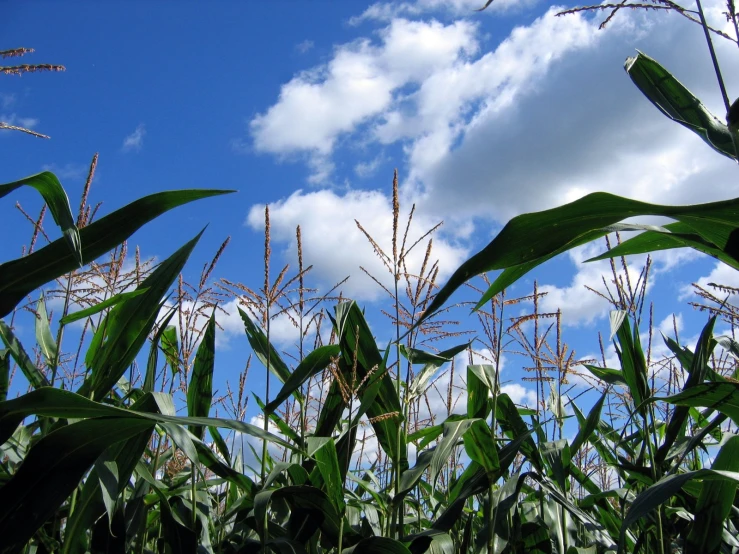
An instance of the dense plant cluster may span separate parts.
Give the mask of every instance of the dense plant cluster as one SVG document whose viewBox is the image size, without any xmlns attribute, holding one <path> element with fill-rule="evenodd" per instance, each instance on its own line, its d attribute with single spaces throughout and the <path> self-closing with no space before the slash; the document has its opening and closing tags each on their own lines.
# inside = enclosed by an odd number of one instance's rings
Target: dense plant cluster
<svg viewBox="0 0 739 554">
<path fill-rule="evenodd" d="M 430 231 L 411 245 L 400 218 L 397 177 L 393 180 L 393 252 L 386 252 L 358 222 L 391 278 L 373 278 L 387 295 L 394 340 L 380 348 L 360 305 L 342 296 L 340 283 L 323 295 L 305 286 L 300 228 L 296 229 L 298 272 L 271 274 L 269 207 L 265 211 L 264 283 L 258 288 L 212 276 L 227 239 L 193 285 L 184 281 L 182 271 L 202 231 L 157 266 L 140 259 L 128 266 L 126 240 L 140 227 L 179 205 L 233 192 L 221 190 L 182 190 L 151 194 L 100 218 L 87 203 L 98 155 L 94 157 L 76 218 L 56 175 L 48 171 L 0 186 L 0 198 L 25 185 L 37 189 L 46 206 L 33 222 L 33 236 L 22 257 L 0 264 L 0 410 L 0 552 L 395 553 L 696 553 L 739 552 L 739 438 L 730 431 L 739 425 L 739 346 L 732 337 L 713 335 L 718 320 L 735 329 L 739 308 L 729 301 L 735 288 L 697 289 L 709 318 L 694 349 L 664 337 L 669 356 L 653 360 L 651 330 L 644 348 L 640 326 L 652 328 L 651 311 L 644 308 L 649 259 L 634 282 L 624 256 L 688 246 L 738 269 L 739 199 L 692 206 L 655 205 L 598 192 L 548 211 L 518 216 L 439 288 Z M 568 250 L 605 237 L 609 250 L 597 259 L 614 259 L 611 284 L 603 294 L 612 304 L 611 334 L 620 367 L 608 367 L 607 360 L 578 360 L 561 338 L 561 313 L 541 313 L 537 284 L 531 295 L 510 299 L 504 291 L 538 265 Z M 716 118 L 662 66 L 642 53 L 626 62 L 627 75 L 663 113 L 696 133 L 722 155 L 738 160 L 736 128 Z M 253 355 L 267 371 L 265 395 L 253 394 L 262 425 L 246 423 L 248 358 L 236 384 L 219 398 L 213 389 L 219 314 L 225 301 L 235 299 Z M 537 400 L 529 408 L 517 405 L 499 380 L 502 355 L 512 350 L 528 357 Z M 447 317 L 451 295 L 465 285 L 481 295 L 474 309 L 483 336 L 475 342 Z M 299 331 L 293 362 L 273 345 L 270 328 L 275 317 L 287 317 Z M 31 350 L 16 337 L 14 319 L 25 312 L 34 317 L 36 343 Z M 589 383 L 599 396 L 584 412 L 569 395 L 572 381 Z M 47 209 L 63 236 L 35 249 Z M 664 215 L 674 221 L 661 227 L 621 223 L 636 215 Z M 417 273 L 409 271 L 408 253 L 425 244 L 427 252 Z M 657 1 L 700 23 L 711 41 L 702 14 Z M 0 67 L 0 74 L 61 67 L 24 65 Z M 75 350 L 65 346 L 65 329 L 77 322 L 67 335 L 81 334 Z M 517 304 L 534 308 L 512 318 L 507 310 Z M 445 399 L 441 409 L 430 406 L 432 389 Z M 3 57 L 23 56 L 28 48 L 0 52 Z M 642 4 L 619 3 L 610 10 L 641 8 Z M 577 432 L 565 439 L 565 420 Z M 625 241 L 619 236 L 626 231 L 640 232 Z M 473 350 L 488 358 L 476 365 Z M 52 301 L 62 316 L 50 317 Z M 486 272 L 501 270 L 491 283 Z M 459 369 L 465 352 L 470 363 Z"/>
</svg>

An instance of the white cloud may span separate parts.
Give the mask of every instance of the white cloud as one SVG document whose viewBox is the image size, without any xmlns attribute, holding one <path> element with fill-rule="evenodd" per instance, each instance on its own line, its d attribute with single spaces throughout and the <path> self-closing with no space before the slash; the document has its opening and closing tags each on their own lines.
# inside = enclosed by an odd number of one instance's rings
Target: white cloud
<svg viewBox="0 0 739 554">
<path fill-rule="evenodd" d="M 417 84 L 441 68 L 455 63 L 477 50 L 477 43 L 473 37 L 476 27 L 471 23 L 460 21 L 446 26 L 436 22 L 420 22 L 397 19 L 379 32 L 381 44 L 376 45 L 368 39 L 361 39 L 338 47 L 330 63 L 299 74 L 281 88 L 279 100 L 265 112 L 257 116 L 249 123 L 256 150 L 280 155 L 302 153 L 324 157 L 331 154 L 340 139 L 389 109 L 402 88 L 410 84 Z"/>
<path fill-rule="evenodd" d="M 11 93 L 0 93 L 0 106 L 3 109 L 8 109 L 16 103 L 17 99 L 16 95 Z"/>
<path fill-rule="evenodd" d="M 140 151 L 143 145 L 143 140 L 146 133 L 145 124 L 139 124 L 134 131 L 134 132 L 125 137 L 122 146 L 122 150 L 125 152 L 133 150 L 136 151 Z"/>
<path fill-rule="evenodd" d="M 380 288 L 358 269 L 360 265 L 388 287 L 392 281 L 389 274 L 377 256 L 373 255 L 372 247 L 356 225 L 355 218 L 386 252 L 392 253 L 392 207 L 389 198 L 378 191 L 349 191 L 341 195 L 329 190 L 316 191 L 307 193 L 298 190 L 287 198 L 270 205 L 271 238 L 275 241 L 287 245 L 284 253 L 289 260 L 297 260 L 297 247 L 294 239 L 296 227 L 300 224 L 302 237 L 304 266 L 313 265 L 312 276 L 326 290 L 351 274 L 350 280 L 342 286 L 344 294 L 359 300 L 373 300 L 383 294 Z M 433 244 L 432 261 L 438 259 L 442 279 L 461 263 L 467 254 L 467 250 L 436 236 Z M 410 228 L 408 246 L 438 222 L 416 214 Z M 255 205 L 251 209 L 245 222 L 256 231 L 264 228 L 264 205 Z M 425 252 L 425 242 L 413 249 L 407 258 L 409 273 L 419 272 Z"/>
</svg>

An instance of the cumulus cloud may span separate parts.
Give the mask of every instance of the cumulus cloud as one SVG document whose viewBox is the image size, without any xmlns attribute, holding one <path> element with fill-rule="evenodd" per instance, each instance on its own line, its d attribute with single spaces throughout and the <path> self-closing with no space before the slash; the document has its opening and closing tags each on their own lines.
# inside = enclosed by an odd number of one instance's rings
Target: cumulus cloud
<svg viewBox="0 0 739 554">
<path fill-rule="evenodd" d="M 373 300 L 383 294 L 380 287 L 358 269 L 360 265 L 386 286 L 390 286 L 391 277 L 379 257 L 373 255 L 372 245 L 358 228 L 355 220 L 358 220 L 384 251 L 392 254 L 392 206 L 389 198 L 379 191 L 350 191 L 340 194 L 330 190 L 307 192 L 298 190 L 287 198 L 270 205 L 271 238 L 287 245 L 284 254 L 289 259 L 297 260 L 297 246 L 294 238 L 297 225 L 301 226 L 304 264 L 315 266 L 312 275 L 326 290 L 351 274 L 349 281 L 342 286 L 344 294 L 358 300 Z M 439 260 L 440 277 L 445 277 L 463 261 L 467 254 L 467 250 L 447 240 L 435 238 L 433 243 L 432 260 Z M 409 232 L 408 246 L 438 222 L 423 216 L 414 216 Z M 425 252 L 425 243 L 414 248 L 407 257 L 408 272 L 418 274 Z M 246 223 L 255 230 L 262 230 L 264 222 L 264 205 L 255 205 L 249 212 Z"/>
<path fill-rule="evenodd" d="M 332 153 L 336 144 L 341 138 L 389 109 L 395 100 L 396 93 L 407 85 L 416 85 L 443 67 L 450 66 L 477 50 L 477 42 L 473 37 L 476 26 L 463 20 L 446 26 L 436 22 L 424 22 L 399 19 L 393 21 L 379 32 L 380 44 L 364 38 L 337 47 L 333 57 L 328 64 L 300 73 L 282 87 L 278 101 L 265 112 L 252 119 L 250 127 L 256 150 L 280 155 L 302 153 L 324 157 Z"/>
<path fill-rule="evenodd" d="M 139 124 L 133 132 L 124 138 L 122 146 L 122 150 L 125 152 L 132 151 L 140 151 L 143 145 L 143 140 L 146 133 L 145 124 Z"/>
</svg>

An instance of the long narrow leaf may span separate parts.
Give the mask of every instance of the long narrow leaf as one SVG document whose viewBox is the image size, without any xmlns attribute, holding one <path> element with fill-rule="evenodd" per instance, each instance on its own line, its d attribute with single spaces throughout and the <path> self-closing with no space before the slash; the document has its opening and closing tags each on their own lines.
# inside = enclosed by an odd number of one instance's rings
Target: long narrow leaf
<svg viewBox="0 0 739 554">
<path fill-rule="evenodd" d="M 80 230 L 80 239 L 82 243 L 82 263 L 88 264 L 129 238 L 140 227 L 171 209 L 196 200 L 229 193 L 234 191 L 194 189 L 156 193 L 140 199 L 96 221 Z M 43 285 L 79 267 L 78 261 L 63 239 L 58 240 L 24 257 L 4 263 L 0 265 L 0 318 L 9 314 L 18 303 L 31 292 Z"/>
<path fill-rule="evenodd" d="M 213 393 L 213 375 L 215 367 L 215 338 L 216 320 L 214 311 L 209 320 L 196 354 L 190 383 L 187 392 L 187 403 L 188 417 L 207 417 L 210 411 Z M 191 426 L 190 431 L 202 440 L 204 436 L 204 428 L 200 426 Z"/>
</svg>

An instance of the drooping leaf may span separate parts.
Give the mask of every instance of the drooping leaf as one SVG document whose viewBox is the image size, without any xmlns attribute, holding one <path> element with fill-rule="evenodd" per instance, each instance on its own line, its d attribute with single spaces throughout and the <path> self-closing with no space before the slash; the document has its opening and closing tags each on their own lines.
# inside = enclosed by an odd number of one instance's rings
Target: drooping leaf
<svg viewBox="0 0 739 554">
<path fill-rule="evenodd" d="M 340 351 L 339 345 L 328 345 L 320 346 L 306 355 L 293 372 L 289 375 L 282 388 L 275 398 L 270 403 L 266 405 L 266 411 L 271 413 L 295 391 L 300 389 L 301 386 L 312 377 L 324 370 L 330 364 L 331 360 L 339 355 Z"/>
<path fill-rule="evenodd" d="M 212 387 L 213 375 L 215 367 L 215 337 L 216 321 L 214 308 L 203 335 L 195 357 L 191 379 L 187 392 L 187 401 L 188 417 L 207 417 L 210 411 L 213 393 Z M 204 436 L 204 428 L 200 426 L 191 426 L 189 430 L 201 440 Z"/>
<path fill-rule="evenodd" d="M 198 425 L 225 428 L 269 441 L 291 450 L 295 449 L 294 445 L 258 427 L 242 421 L 208 417 L 180 417 L 167 414 L 167 410 L 162 409 L 160 414 L 127 410 L 93 401 L 76 393 L 50 387 L 44 387 L 0 404 L 0 444 L 4 443 L 11 435 L 21 421 L 30 415 L 39 415 L 60 418 L 112 417 L 141 418 L 158 423 L 172 423 L 178 425 Z M 157 394 L 148 393 L 156 398 Z"/>
<path fill-rule="evenodd" d="M 162 214 L 176 207 L 196 200 L 233 192 L 220 190 L 195 190 L 168 191 L 149 195 L 91 223 L 80 230 L 80 238 L 82 245 L 82 260 L 84 264 L 90 263 L 127 239 L 142 226 Z M 0 317 L 6 316 L 27 295 L 41 286 L 79 267 L 78 260 L 63 239 L 58 239 L 50 244 L 24 257 L 0 264 Z"/>
<path fill-rule="evenodd" d="M 670 206 L 645 203 L 605 193 L 598 192 L 586 196 L 563 206 L 539 212 L 520 215 L 509 221 L 495 238 L 484 248 L 461 265 L 443 286 L 416 325 L 420 324 L 440 309 L 457 289 L 473 277 L 492 270 L 517 271 L 516 276 L 520 276 L 540 263 L 567 250 L 603 236 L 608 232 L 607 227 L 628 218 L 640 215 L 657 215 L 669 217 L 690 225 L 694 232 L 734 259 L 739 260 L 739 252 L 733 230 L 739 226 L 736 210 L 739 199 L 704 204 L 684 206 Z M 492 296 L 489 289 L 475 308 L 479 307 Z"/>
<path fill-rule="evenodd" d="M 56 176 L 48 170 L 17 181 L 0 185 L 0 198 L 25 185 L 33 187 L 41 194 L 49 209 L 55 222 L 62 231 L 70 252 L 80 267 L 83 266 L 80 235 L 74 220 L 67 194 Z"/>
<path fill-rule="evenodd" d="M 731 382 L 713 382 L 711 383 L 703 383 L 690 388 L 690 389 L 669 397 L 659 398 L 660 399 L 679 406 L 686 406 L 712 408 L 730 417 L 735 423 L 739 424 L 739 383 Z"/>
<path fill-rule="evenodd" d="M 463 435 L 465 450 L 471 459 L 475 461 L 479 464 L 491 475 L 500 469 L 500 462 L 498 456 L 498 452 L 490 428 L 486 422 L 482 420 L 476 420 Z"/>
<path fill-rule="evenodd" d="M 477 419 L 463 419 L 463 420 L 448 422 L 444 424 L 444 435 L 434 451 L 430 466 L 430 484 L 434 487 L 441 471 L 448 463 L 454 449 L 457 445 L 462 437 Z"/>
<path fill-rule="evenodd" d="M 666 116 L 694 132 L 716 151 L 726 156 L 736 160 L 737 156 L 728 126 L 710 112 L 700 100 L 696 97 L 670 73 L 656 61 L 639 51 L 636 56 L 627 58 L 624 67 L 634 83 L 649 100 Z"/>
</svg>

